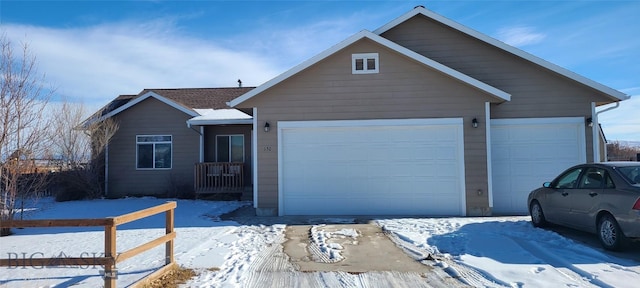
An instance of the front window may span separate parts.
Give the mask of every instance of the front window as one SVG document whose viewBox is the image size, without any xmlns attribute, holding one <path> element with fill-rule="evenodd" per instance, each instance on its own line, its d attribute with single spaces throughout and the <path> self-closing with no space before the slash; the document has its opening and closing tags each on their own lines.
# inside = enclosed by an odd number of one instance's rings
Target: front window
<svg viewBox="0 0 640 288">
<path fill-rule="evenodd" d="M 142 136 L 136 136 L 137 156 L 137 169 L 171 169 L 172 161 L 172 136 L 168 135 L 144 135 Z"/>
<path fill-rule="evenodd" d="M 216 162 L 244 162 L 244 135 L 217 135 L 216 138 Z"/>
</svg>

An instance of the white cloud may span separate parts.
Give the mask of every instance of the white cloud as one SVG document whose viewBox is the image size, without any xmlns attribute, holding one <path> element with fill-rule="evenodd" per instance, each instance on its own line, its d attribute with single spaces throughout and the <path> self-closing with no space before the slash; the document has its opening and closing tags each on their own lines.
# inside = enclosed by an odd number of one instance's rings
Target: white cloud
<svg viewBox="0 0 640 288">
<path fill-rule="evenodd" d="M 327 20 L 321 20 L 301 25 L 282 27 L 282 23 L 275 23 L 265 22 L 251 30 L 232 38 L 224 40 L 231 46 L 239 48 L 243 46 L 250 47 L 255 53 L 272 60 L 284 71 L 295 66 L 327 49 L 363 29 L 366 25 L 363 20 L 378 19 L 378 15 L 368 15 L 368 19 L 358 13 L 345 16 L 336 16 Z"/>
<path fill-rule="evenodd" d="M 81 99 L 88 104 L 99 102 L 103 104 L 120 94 L 135 94 L 145 88 L 202 87 L 226 87 L 235 86 L 239 77 L 247 85 L 258 85 L 270 79 L 279 73 L 269 59 L 248 50 L 235 50 L 221 46 L 214 42 L 181 36 L 173 31 L 171 27 L 158 23 L 121 23 L 73 29 L 57 29 L 28 26 L 8 25 L 4 27 L 9 38 L 14 42 L 26 41 L 36 56 L 40 72 L 46 74 L 46 79 L 58 88 L 56 93 L 74 99 Z"/>
<path fill-rule="evenodd" d="M 242 79 L 244 86 L 257 86 L 350 36 L 363 27 L 359 15 L 355 15 L 290 27 L 278 27 L 272 23 L 264 23 L 245 33 L 221 39 L 213 35 L 206 39 L 185 36 L 173 20 L 144 22 L 130 21 L 78 28 L 63 28 L 59 29 L 9 24 L 2 27 L 13 42 L 26 41 L 38 59 L 39 69 L 56 88 L 56 93 L 68 98 L 81 100 L 89 106 L 99 103 L 98 107 L 121 94 L 135 94 L 146 88 L 213 87 L 227 87 L 237 85 L 237 80 Z"/>
<path fill-rule="evenodd" d="M 536 32 L 534 30 L 532 27 L 522 26 L 516 26 L 514 27 L 507 27 L 499 29 L 497 34 L 497 38 L 507 44 L 518 47 L 534 44 L 541 42 L 546 36 L 545 34 Z"/>
</svg>

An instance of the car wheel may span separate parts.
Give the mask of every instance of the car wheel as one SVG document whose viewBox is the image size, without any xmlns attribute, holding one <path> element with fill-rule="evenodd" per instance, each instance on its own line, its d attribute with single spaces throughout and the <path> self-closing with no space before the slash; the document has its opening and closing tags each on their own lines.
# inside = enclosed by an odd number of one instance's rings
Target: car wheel
<svg viewBox="0 0 640 288">
<path fill-rule="evenodd" d="M 547 225 L 547 221 L 546 220 L 541 206 L 538 201 L 534 200 L 530 205 L 530 209 L 531 221 L 534 227 L 543 227 Z"/>
<path fill-rule="evenodd" d="M 604 248 L 608 250 L 619 250 L 623 249 L 626 242 L 626 238 L 623 233 L 614 217 L 608 214 L 606 214 L 599 219 L 598 224 L 598 236 L 601 243 Z"/>
</svg>

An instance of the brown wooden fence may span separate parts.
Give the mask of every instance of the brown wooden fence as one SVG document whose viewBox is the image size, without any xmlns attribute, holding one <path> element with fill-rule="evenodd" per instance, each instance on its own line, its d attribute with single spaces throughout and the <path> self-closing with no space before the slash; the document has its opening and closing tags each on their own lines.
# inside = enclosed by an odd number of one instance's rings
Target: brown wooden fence
<svg viewBox="0 0 640 288">
<path fill-rule="evenodd" d="M 115 217 L 92 219 L 17 220 L 0 222 L 0 228 L 9 227 L 86 227 L 105 226 L 105 246 L 104 257 L 78 258 L 40 258 L 18 259 L 0 259 L 0 267 L 19 267 L 36 266 L 40 267 L 49 266 L 76 266 L 99 265 L 104 266 L 104 288 L 115 288 L 117 275 L 116 264 L 162 244 L 165 244 L 165 265 L 158 270 L 132 285 L 134 287 L 141 283 L 145 283 L 163 274 L 175 266 L 174 253 L 174 240 L 176 236 L 174 229 L 174 211 L 177 206 L 176 202 L 171 201 L 160 205 Z M 154 215 L 166 212 L 165 223 L 166 231 L 165 235 L 126 251 L 118 254 L 116 250 L 116 230 L 117 226 Z"/>
</svg>

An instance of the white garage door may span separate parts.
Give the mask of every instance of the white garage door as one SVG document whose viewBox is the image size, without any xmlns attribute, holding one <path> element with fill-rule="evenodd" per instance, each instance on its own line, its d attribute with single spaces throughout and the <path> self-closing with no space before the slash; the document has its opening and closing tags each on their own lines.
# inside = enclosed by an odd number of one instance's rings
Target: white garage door
<svg viewBox="0 0 640 288">
<path fill-rule="evenodd" d="M 279 210 L 279 215 L 465 215 L 462 119 L 404 119 L 399 120 L 321 121 L 279 122 Z"/>
<path fill-rule="evenodd" d="M 545 182 L 553 180 L 557 175 L 569 167 L 586 161 L 585 131 L 584 118 L 573 118 L 499 119 L 491 119 L 491 150 L 493 195 L 493 212 L 497 214 L 528 214 L 527 197 L 530 191 L 541 186 Z"/>
</svg>

